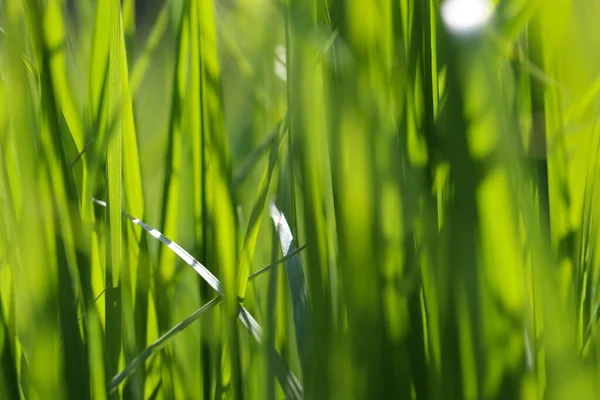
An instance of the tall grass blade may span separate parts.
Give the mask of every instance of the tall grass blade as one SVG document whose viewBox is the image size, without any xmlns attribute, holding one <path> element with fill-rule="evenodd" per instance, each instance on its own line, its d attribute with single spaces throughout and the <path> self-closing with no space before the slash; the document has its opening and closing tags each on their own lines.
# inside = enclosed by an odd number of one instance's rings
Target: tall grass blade
<svg viewBox="0 0 600 400">
<path fill-rule="evenodd" d="M 241 255 L 240 268 L 238 272 L 238 284 L 237 293 L 238 299 L 242 302 L 246 294 L 247 277 L 250 272 L 250 267 L 252 262 L 258 236 L 262 214 L 264 209 L 271 180 L 274 171 L 281 142 L 288 128 L 287 123 L 280 126 L 280 130 L 277 137 L 273 142 L 270 153 L 268 163 L 264 171 L 258 188 L 257 197 L 253 206 L 251 214 Z"/>
<path fill-rule="evenodd" d="M 16 366 L 15 352 L 13 346 L 13 341 L 10 339 L 12 335 L 5 319 L 3 307 L 0 307 L 0 355 L 2 370 L 0 377 L 0 395 L 4 398 L 12 398 L 16 399 L 20 397 L 20 392 L 18 384 L 18 376 Z"/>
<path fill-rule="evenodd" d="M 292 298 L 294 321 L 298 351 L 300 357 L 304 364 L 307 360 L 309 353 L 309 311 L 310 307 L 309 303 L 308 292 L 299 256 L 295 255 L 287 259 L 285 265 L 289 285 Z M 270 205 L 270 214 L 279 238 L 282 252 L 285 258 L 298 250 L 294 245 L 291 230 L 283 214 L 277 207 L 273 201 Z"/>
<path fill-rule="evenodd" d="M 85 399 L 90 397 L 90 373 L 86 350 L 77 323 L 77 300 L 74 293 L 80 290 L 79 269 L 88 267 L 85 258 L 77 255 L 76 248 L 81 230 L 76 181 L 72 172 L 67 168 L 72 137 L 61 132 L 57 92 L 66 88 L 57 89 L 56 77 L 52 74 L 58 70 L 53 63 L 51 48 L 58 44 L 52 41 L 60 38 L 60 32 L 55 36 L 47 32 L 56 30 L 55 25 L 61 23 L 61 13 L 51 5 L 42 10 L 32 1 L 24 3 L 24 8 L 34 53 L 34 59 L 38 66 L 41 95 L 39 106 L 41 111 L 39 141 L 44 153 L 42 179 L 38 182 L 41 196 L 46 199 L 42 207 L 50 217 L 46 221 L 48 228 L 45 239 L 47 249 L 53 256 L 53 262 L 48 265 L 48 282 L 56 282 L 47 286 L 55 302 L 54 315 L 58 322 L 59 329 L 54 334 L 59 333 L 61 341 L 69 344 L 70 348 L 64 346 L 60 348 L 62 355 L 58 360 L 57 368 L 64 371 L 66 375 L 65 389 L 69 396 Z M 53 334 L 49 332 L 48 339 L 52 338 Z M 60 391 L 53 394 L 60 395 Z"/>
</svg>

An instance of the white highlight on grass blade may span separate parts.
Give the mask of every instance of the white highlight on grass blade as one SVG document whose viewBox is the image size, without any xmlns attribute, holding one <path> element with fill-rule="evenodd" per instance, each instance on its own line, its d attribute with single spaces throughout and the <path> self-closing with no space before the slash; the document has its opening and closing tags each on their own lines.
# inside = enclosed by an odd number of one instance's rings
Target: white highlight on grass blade
<svg viewBox="0 0 600 400">
<path fill-rule="evenodd" d="M 220 281 L 204 266 L 179 245 L 172 241 L 157 230 L 149 226 L 137 218 L 131 216 L 124 212 L 121 214 L 132 221 L 132 222 L 141 227 L 168 247 L 190 266 L 220 295 L 224 295 Z M 263 334 L 262 328 L 250 313 L 242 306 L 240 306 L 240 319 L 257 341 L 261 342 Z M 94 199 L 95 202 L 105 207 L 107 206 L 106 202 Z"/>
<path fill-rule="evenodd" d="M 241 305 L 239 317 L 242 322 L 246 327 L 257 342 L 262 343 L 263 339 L 263 331 L 261 327 L 251 314 Z"/>
<path fill-rule="evenodd" d="M 294 319 L 294 323 L 296 331 L 296 339 L 299 354 L 303 364 L 306 360 L 308 349 L 309 330 L 308 326 L 309 320 L 308 314 L 309 310 L 309 301 L 306 282 L 299 258 L 297 254 L 285 261 L 285 266 L 292 299 Z M 284 215 L 277 207 L 274 202 L 270 202 L 270 214 L 275 226 L 276 231 L 278 235 L 283 255 L 286 256 L 296 250 L 293 241 L 293 235 Z"/>
<path fill-rule="evenodd" d="M 287 81 L 287 67 L 286 48 L 281 45 L 277 45 L 275 49 L 274 71 L 275 75 L 283 81 Z"/>
<path fill-rule="evenodd" d="M 448 29 L 456 33 L 467 33 L 475 31 L 483 27 L 491 20 L 493 13 L 493 5 L 491 0 L 445 0 L 441 7 L 441 15 L 444 23 Z"/>
<path fill-rule="evenodd" d="M 139 226 L 168 247 L 190 266 L 219 294 L 223 295 L 221 284 L 219 280 L 212 274 L 212 272 L 199 262 L 180 246 L 166 237 L 159 231 L 153 228 L 136 218 L 122 211 L 122 215 L 130 220 L 135 224 Z M 108 204 L 104 201 L 93 199 L 94 202 L 106 208 Z"/>
<path fill-rule="evenodd" d="M 293 236 L 290 228 L 283 214 L 277 207 L 274 202 L 271 202 L 270 207 L 270 214 L 276 226 L 277 233 L 279 234 L 282 251 L 283 255 L 287 255 L 289 251 L 290 246 L 293 240 Z"/>
<path fill-rule="evenodd" d="M 169 239 L 160 232 L 134 217 L 122 211 L 121 214 L 143 229 L 164 244 L 197 272 L 222 298 L 224 295 L 220 281 L 204 266 L 179 245 Z M 301 399 L 303 396 L 303 388 L 298 380 L 289 369 L 279 354 L 275 349 L 269 349 L 273 354 L 275 360 L 279 365 L 278 372 L 282 374 L 277 377 L 285 391 L 291 399 Z M 262 343 L 263 339 L 263 331 L 261 327 L 254 317 L 250 314 L 246 308 L 240 305 L 239 310 L 238 317 L 243 324 L 257 342 Z M 111 381 L 111 390 L 115 390 L 118 385 L 123 381 L 137 364 L 135 364 L 115 376 Z M 210 307 L 215 306 L 221 299 L 216 298 L 204 307 L 197 311 L 198 316 L 210 305 Z M 164 340 L 185 326 L 176 326 L 159 340 Z M 107 208 L 107 203 L 104 201 L 92 199 L 97 204 Z M 192 322 L 192 319 L 188 319 L 181 324 L 188 324 Z M 142 361 L 146 358 L 141 358 L 138 362 Z"/>
<path fill-rule="evenodd" d="M 534 357 L 533 350 L 532 346 L 527 327 L 525 325 L 524 330 L 525 351 L 526 355 L 526 365 L 528 370 L 533 370 L 534 366 Z"/>
</svg>

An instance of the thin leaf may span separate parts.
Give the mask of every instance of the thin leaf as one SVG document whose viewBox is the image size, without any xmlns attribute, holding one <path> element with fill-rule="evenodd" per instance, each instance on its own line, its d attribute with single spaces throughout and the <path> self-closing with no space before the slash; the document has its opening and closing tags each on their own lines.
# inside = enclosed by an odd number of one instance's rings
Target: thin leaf
<svg viewBox="0 0 600 400">
<path fill-rule="evenodd" d="M 208 303 L 203 306 L 181 322 L 176 325 L 146 348 L 143 352 L 136 356 L 126 368 L 114 376 L 109 383 L 109 391 L 114 392 L 123 381 L 128 377 L 151 356 L 160 350 L 167 344 L 169 340 L 182 331 L 206 312 L 215 307 L 222 302 L 222 297 L 219 296 L 214 298 Z"/>
<path fill-rule="evenodd" d="M 257 147 L 251 154 L 247 156 L 242 165 L 234 175 L 232 182 L 232 191 L 235 191 L 250 173 L 252 168 L 256 166 L 257 162 L 264 153 L 272 146 L 273 142 L 277 139 L 281 123 L 280 121 L 277 125 Z"/>
<path fill-rule="evenodd" d="M 165 1 L 162 8 L 159 13 L 143 51 L 135 63 L 131 77 L 130 86 L 131 84 L 131 92 L 135 94 L 147 70 L 151 57 L 158 46 L 165 33 L 171 13 L 171 2 Z"/>
<path fill-rule="evenodd" d="M 290 257 L 285 260 L 285 266 L 292 298 L 294 321 L 298 351 L 302 360 L 307 357 L 309 334 L 309 300 L 306 282 L 298 254 L 299 250 L 295 248 L 292 233 L 284 215 L 277 207 L 273 201 L 270 206 L 270 214 L 278 234 L 283 255 Z"/>
<path fill-rule="evenodd" d="M 279 126 L 279 133 L 271 148 L 268 164 L 265 168 L 259 186 L 256 200 L 253 206 L 245 238 L 238 275 L 238 290 L 237 295 L 241 302 L 244 299 L 247 285 L 247 279 L 252 261 L 259 232 L 261 216 L 265 205 L 268 191 L 275 166 L 280 145 L 288 126 L 289 121 L 286 117 L 285 123 Z"/>
<path fill-rule="evenodd" d="M 164 244 L 180 258 L 195 270 L 220 296 L 224 296 L 221 283 L 209 270 L 192 256 L 184 249 L 176 243 L 165 237 L 162 233 L 123 211 L 122 215 L 127 218 Z M 298 380 L 289 369 L 279 354 L 274 349 L 270 349 L 273 357 L 277 360 L 276 365 L 276 373 L 282 387 L 291 398 L 299 398 L 297 394 L 304 392 Z M 263 339 L 263 330 L 256 320 L 243 306 L 238 305 L 238 317 L 243 324 L 257 342 L 261 343 Z M 93 198 L 93 202 L 103 207 L 107 207 L 106 202 Z"/>
<path fill-rule="evenodd" d="M 306 248 L 306 244 L 298 248 L 288 252 L 289 253 L 278 260 L 274 263 L 267 266 L 251 274 L 248 278 L 250 282 L 268 272 L 274 267 L 281 263 L 285 262 Z"/>
</svg>

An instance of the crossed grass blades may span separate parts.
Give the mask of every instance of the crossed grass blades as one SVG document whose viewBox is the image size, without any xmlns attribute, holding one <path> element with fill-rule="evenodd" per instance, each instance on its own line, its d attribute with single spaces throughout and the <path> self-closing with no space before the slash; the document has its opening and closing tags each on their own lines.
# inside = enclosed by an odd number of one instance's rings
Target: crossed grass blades
<svg viewBox="0 0 600 400">
<path fill-rule="evenodd" d="M 415 398 L 420 399 L 593 398 L 600 394 L 597 322 L 599 313 L 598 180 L 599 40 L 594 18 L 600 6 L 595 0 L 495 0 L 492 20 L 482 29 L 464 36 L 449 32 L 441 19 L 442 0 L 305 1 L 193 0 L 144 1 L 0 0 L 0 398 L 106 399 L 241 398 Z"/>
</svg>

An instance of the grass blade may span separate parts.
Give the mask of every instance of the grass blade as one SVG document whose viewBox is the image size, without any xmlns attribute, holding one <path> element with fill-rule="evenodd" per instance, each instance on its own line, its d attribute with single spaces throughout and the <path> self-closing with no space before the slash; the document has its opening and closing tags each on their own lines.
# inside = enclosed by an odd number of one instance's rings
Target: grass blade
<svg viewBox="0 0 600 400">
<path fill-rule="evenodd" d="M 232 191 L 235 191 L 237 187 L 241 184 L 250 173 L 252 169 L 263 154 L 270 148 L 271 148 L 274 142 L 278 138 L 282 122 L 281 120 L 277 125 L 265 138 L 257 147 L 244 161 L 242 165 L 234 175 L 232 182 Z"/>
<path fill-rule="evenodd" d="M 151 344 L 128 364 L 126 368 L 114 376 L 109 383 L 109 390 L 112 392 L 116 390 L 120 384 L 124 382 L 130 375 L 151 356 L 159 351 L 175 336 L 205 313 L 218 305 L 223 301 L 221 296 L 214 298 L 208 303 L 203 306 L 184 320 L 176 325 L 171 329 Z"/>
<path fill-rule="evenodd" d="M 149 234 L 164 244 L 181 259 L 195 270 L 220 296 L 224 296 L 223 289 L 220 281 L 209 270 L 178 244 L 172 241 L 161 233 L 138 219 L 122 211 L 123 216 L 129 219 L 135 224 L 146 230 Z M 282 388 L 290 390 L 289 395 L 293 397 L 302 392 L 298 379 L 294 377 L 281 358 L 275 350 L 272 350 L 272 356 L 276 357 L 277 361 L 276 365 L 278 369 L 276 372 Z M 237 313 L 238 318 L 247 329 L 256 341 L 260 343 L 263 338 L 263 331 L 261 327 L 254 318 L 243 306 L 239 305 Z M 100 200 L 94 199 L 94 203 L 107 208 L 106 202 Z"/>
<path fill-rule="evenodd" d="M 144 49 L 134 65 L 130 83 L 131 92 L 134 96 L 140 84 L 143 80 L 145 74 L 148 68 L 151 58 L 163 37 L 168 26 L 168 22 L 171 15 L 171 8 L 172 6 L 170 1 L 165 1 L 163 7 L 160 11 L 144 48 Z"/>
<path fill-rule="evenodd" d="M 299 256 L 297 255 L 298 251 L 295 247 L 291 230 L 283 214 L 277 207 L 273 201 L 270 205 L 270 214 L 279 238 L 282 252 L 286 259 L 285 266 L 292 298 L 294 321 L 296 332 L 297 345 L 301 360 L 305 361 L 308 355 L 309 327 L 309 301 L 307 287 Z"/>
<path fill-rule="evenodd" d="M 259 230 L 261 217 L 264 209 L 270 184 L 282 139 L 288 127 L 287 123 L 280 125 L 280 132 L 272 145 L 268 163 L 263 173 L 258 189 L 257 197 L 253 206 L 249 221 L 241 257 L 240 268 L 238 272 L 238 284 L 237 295 L 239 300 L 243 301 L 246 293 L 247 277 L 250 272 L 250 267 L 252 262 Z"/>
</svg>

